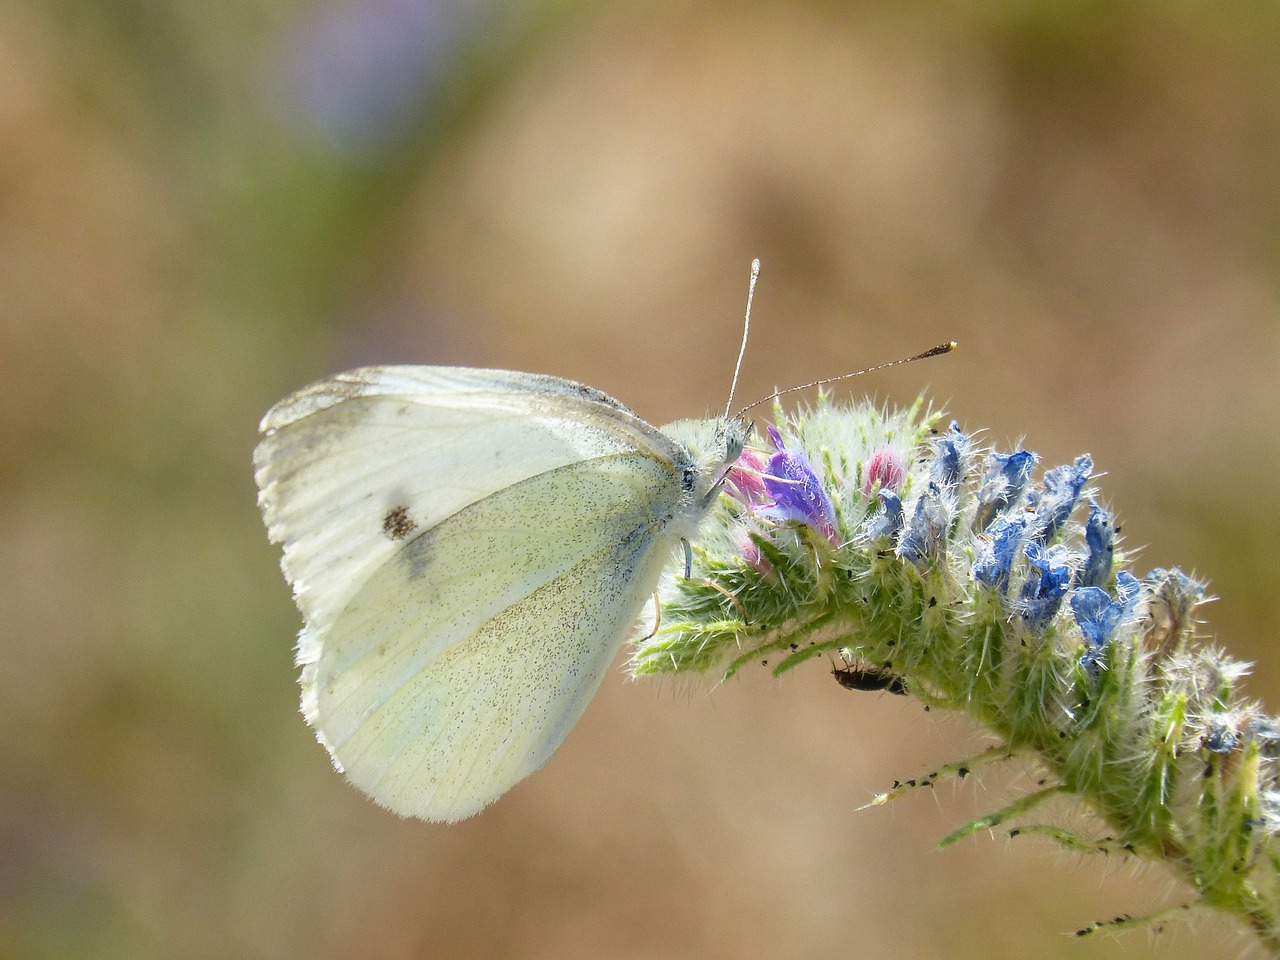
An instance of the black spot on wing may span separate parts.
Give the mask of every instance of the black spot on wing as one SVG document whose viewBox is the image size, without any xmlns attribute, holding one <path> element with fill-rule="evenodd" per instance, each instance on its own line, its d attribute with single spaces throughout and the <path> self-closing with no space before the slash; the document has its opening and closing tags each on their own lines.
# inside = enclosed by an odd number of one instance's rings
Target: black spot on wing
<svg viewBox="0 0 1280 960">
<path fill-rule="evenodd" d="M 393 508 L 385 515 L 382 527 L 383 534 L 392 541 L 400 541 L 405 539 L 417 528 L 418 524 L 410 515 L 406 506 L 401 505 Z"/>
</svg>

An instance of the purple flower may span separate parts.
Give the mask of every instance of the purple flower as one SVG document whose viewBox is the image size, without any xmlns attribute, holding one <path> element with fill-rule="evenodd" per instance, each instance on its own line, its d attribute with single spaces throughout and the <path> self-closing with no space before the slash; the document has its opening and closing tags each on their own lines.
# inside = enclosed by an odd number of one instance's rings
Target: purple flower
<svg viewBox="0 0 1280 960">
<path fill-rule="evenodd" d="M 816 530 L 833 543 L 839 542 L 832 503 L 810 464 L 803 454 L 787 450 L 776 428 L 770 426 L 768 431 L 777 452 L 772 455 L 762 477 L 764 488 L 771 498 L 762 512 L 784 521 L 798 521 Z"/>
<path fill-rule="evenodd" d="M 1065 546 L 1057 545 L 1047 548 L 1034 541 L 1025 543 L 1024 552 L 1030 569 L 1021 589 L 1019 597 L 1019 612 L 1023 621 L 1030 630 L 1043 631 L 1054 618 L 1071 583 L 1070 553 Z"/>
</svg>

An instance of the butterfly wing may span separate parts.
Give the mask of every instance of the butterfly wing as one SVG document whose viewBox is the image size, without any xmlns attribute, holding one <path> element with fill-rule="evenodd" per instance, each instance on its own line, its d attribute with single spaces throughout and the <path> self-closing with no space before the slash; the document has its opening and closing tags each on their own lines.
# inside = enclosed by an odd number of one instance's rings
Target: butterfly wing
<svg viewBox="0 0 1280 960">
<path fill-rule="evenodd" d="M 677 536 L 667 529 L 682 505 L 683 448 L 600 392 L 556 378 L 454 368 L 384 367 L 354 371 L 299 392 L 268 412 L 255 458 L 261 503 L 272 539 L 285 544 L 283 565 L 306 621 L 299 643 L 304 712 L 340 768 L 374 799 L 398 812 L 441 821 L 470 816 L 547 761 L 583 710 L 652 588 Z"/>
</svg>

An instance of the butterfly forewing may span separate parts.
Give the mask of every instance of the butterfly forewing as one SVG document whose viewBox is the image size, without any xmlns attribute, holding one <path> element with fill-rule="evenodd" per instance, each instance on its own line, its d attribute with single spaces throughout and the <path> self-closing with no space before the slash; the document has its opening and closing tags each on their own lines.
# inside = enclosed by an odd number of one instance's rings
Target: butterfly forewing
<svg viewBox="0 0 1280 960">
<path fill-rule="evenodd" d="M 586 457 L 640 448 L 670 460 L 679 449 L 664 436 L 599 391 L 552 377 L 462 368 L 390 366 L 359 369 L 308 387 L 275 406 L 262 420 L 263 439 L 255 452 L 260 501 L 272 540 L 284 544 L 283 568 L 306 618 L 324 620 L 374 568 L 399 549 L 402 541 L 505 485 Z"/>
</svg>

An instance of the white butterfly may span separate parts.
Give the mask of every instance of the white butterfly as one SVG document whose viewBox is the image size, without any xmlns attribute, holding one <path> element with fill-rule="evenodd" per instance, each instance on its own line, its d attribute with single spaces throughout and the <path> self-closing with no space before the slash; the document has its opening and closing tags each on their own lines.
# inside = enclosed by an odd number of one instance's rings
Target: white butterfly
<svg viewBox="0 0 1280 960">
<path fill-rule="evenodd" d="M 271 540 L 284 545 L 282 566 L 305 620 L 297 650 L 304 714 L 340 770 L 376 801 L 404 815 L 451 822 L 472 815 L 547 762 L 585 708 L 680 541 L 693 538 L 742 449 L 746 432 L 740 420 L 686 421 L 660 431 L 599 390 L 554 377 L 502 371 L 441 367 L 387 366 L 356 369 L 305 388 L 277 404 L 263 418 L 255 460 L 259 499 Z"/>
</svg>

